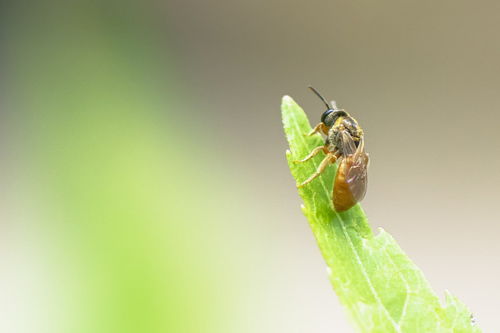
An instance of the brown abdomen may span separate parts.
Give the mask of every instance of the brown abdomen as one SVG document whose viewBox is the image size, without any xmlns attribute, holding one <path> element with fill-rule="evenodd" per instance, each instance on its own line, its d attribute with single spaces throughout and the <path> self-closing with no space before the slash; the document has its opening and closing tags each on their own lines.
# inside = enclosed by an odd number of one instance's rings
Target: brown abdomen
<svg viewBox="0 0 500 333">
<path fill-rule="evenodd" d="M 335 179 L 334 183 L 332 199 L 335 210 L 340 212 L 345 211 L 349 209 L 354 206 L 357 202 L 353 195 L 351 191 L 350 186 L 346 180 L 346 176 L 351 164 L 348 158 L 343 158 L 338 168 Z"/>
<path fill-rule="evenodd" d="M 338 211 L 344 211 L 349 209 L 364 198 L 367 188 L 367 171 L 369 160 L 368 155 L 362 151 L 343 158 L 339 165 L 335 180 L 332 198 L 335 210 Z"/>
</svg>

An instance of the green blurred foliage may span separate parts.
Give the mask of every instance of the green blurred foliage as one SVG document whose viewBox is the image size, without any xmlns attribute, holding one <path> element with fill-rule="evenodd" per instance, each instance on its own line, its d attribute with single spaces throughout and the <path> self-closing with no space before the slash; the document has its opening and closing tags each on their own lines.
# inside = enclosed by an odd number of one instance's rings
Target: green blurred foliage
<svg viewBox="0 0 500 333">
<path fill-rule="evenodd" d="M 9 56 L 13 111 L 8 116 L 15 128 L 13 136 L 19 145 L 20 156 L 17 174 L 25 186 L 19 205 L 30 211 L 26 225 L 41 243 L 40 249 L 55 268 L 50 274 L 57 287 L 45 304 L 53 309 L 54 316 L 45 318 L 45 330 L 52 332 L 220 332 L 224 323 L 226 297 L 219 290 L 229 290 L 231 269 L 215 258 L 225 258 L 224 248 L 210 246 L 218 242 L 218 225 L 210 222 L 218 220 L 217 194 L 211 192 L 212 180 L 204 175 L 220 176 L 215 164 L 207 163 L 200 173 L 199 162 L 210 160 L 192 140 L 191 129 L 181 125 L 188 106 L 178 103 L 174 81 L 176 76 L 169 55 L 167 33 L 160 24 L 162 15 L 155 16 L 155 2 L 88 2 L 45 1 L 12 6 L 6 25 L 10 31 Z M 220 268 L 225 272 L 221 276 L 214 275 Z"/>
</svg>

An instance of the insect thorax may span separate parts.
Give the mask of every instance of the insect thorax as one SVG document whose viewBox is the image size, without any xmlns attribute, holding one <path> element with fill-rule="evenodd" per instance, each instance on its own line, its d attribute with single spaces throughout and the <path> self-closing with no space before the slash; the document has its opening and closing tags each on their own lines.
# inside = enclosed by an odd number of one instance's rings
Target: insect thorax
<svg viewBox="0 0 500 333">
<path fill-rule="evenodd" d="M 338 148 L 341 154 L 344 154 L 343 149 L 343 145 L 341 139 L 343 131 L 347 131 L 354 141 L 356 148 L 360 141 L 363 136 L 363 131 L 354 118 L 348 116 L 348 117 L 340 117 L 330 129 L 327 136 L 326 140 L 326 144 L 328 144 L 330 152 Z"/>
</svg>

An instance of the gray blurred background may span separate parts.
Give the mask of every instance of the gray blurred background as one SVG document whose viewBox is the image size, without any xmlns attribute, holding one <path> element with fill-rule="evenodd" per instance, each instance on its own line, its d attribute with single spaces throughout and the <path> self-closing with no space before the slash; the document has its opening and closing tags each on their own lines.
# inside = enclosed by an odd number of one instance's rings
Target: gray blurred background
<svg viewBox="0 0 500 333">
<path fill-rule="evenodd" d="M 219 149 L 232 154 L 226 171 L 242 181 L 249 205 L 242 214 L 254 216 L 244 223 L 254 223 L 263 236 L 252 244 L 265 252 L 263 282 L 267 289 L 250 315 L 254 332 L 349 332 L 350 328 L 326 278 L 325 267 L 305 219 L 299 209 L 300 202 L 284 158 L 286 146 L 281 127 L 279 107 L 281 95 L 289 94 L 305 109 L 313 123 L 318 122 L 324 106 L 306 88 L 310 83 L 355 116 L 364 128 L 371 160 L 369 190 L 363 206 L 374 229 L 382 227 L 393 235 L 401 246 L 424 272 L 439 296 L 447 288 L 469 306 L 485 332 L 500 331 L 497 314 L 500 302 L 499 230 L 500 213 L 497 208 L 500 190 L 499 123 L 500 93 L 500 3 L 494 1 L 210 1 L 171 0 L 166 3 L 167 23 L 173 38 L 177 70 L 182 75 L 179 85 L 191 90 L 190 97 L 196 108 L 196 119 L 216 141 Z"/>
</svg>

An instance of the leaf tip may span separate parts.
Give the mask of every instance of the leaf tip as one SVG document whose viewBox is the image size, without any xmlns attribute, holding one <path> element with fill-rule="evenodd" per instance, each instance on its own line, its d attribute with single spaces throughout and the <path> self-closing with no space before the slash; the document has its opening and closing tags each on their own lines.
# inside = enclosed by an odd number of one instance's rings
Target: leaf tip
<svg viewBox="0 0 500 333">
<path fill-rule="evenodd" d="M 288 95 L 284 95 L 282 99 L 281 108 L 284 115 L 286 113 L 284 112 L 289 112 L 294 109 L 297 105 L 293 98 Z"/>
<path fill-rule="evenodd" d="M 293 98 L 288 95 L 284 95 L 282 99 L 282 105 L 290 105 L 295 103 L 293 99 Z"/>
</svg>

